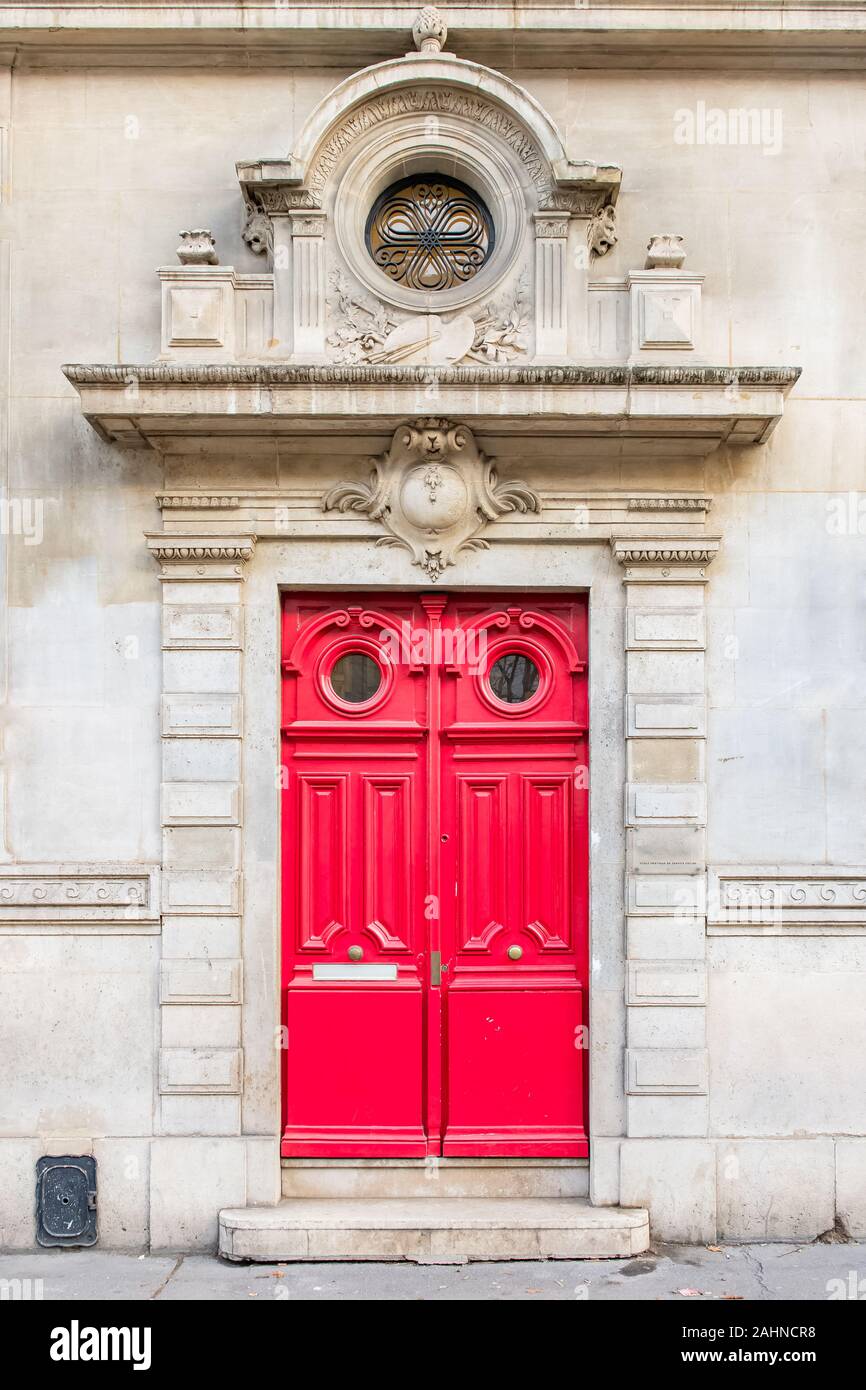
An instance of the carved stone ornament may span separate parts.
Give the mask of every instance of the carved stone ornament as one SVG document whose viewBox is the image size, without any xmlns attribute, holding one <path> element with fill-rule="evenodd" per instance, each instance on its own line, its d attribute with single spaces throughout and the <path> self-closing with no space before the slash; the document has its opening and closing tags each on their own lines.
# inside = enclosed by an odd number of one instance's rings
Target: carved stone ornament
<svg viewBox="0 0 866 1390">
<path fill-rule="evenodd" d="M 183 265 L 218 265 L 214 238 L 210 230 L 206 229 L 180 231 L 181 240 L 176 252 L 179 260 Z"/>
<path fill-rule="evenodd" d="M 659 234 L 651 237 L 647 247 L 647 254 L 645 264 L 645 269 L 679 269 L 683 266 L 686 254 L 683 245 L 684 237 L 680 234 Z"/>
<path fill-rule="evenodd" d="M 155 559 L 164 564 L 175 564 L 229 562 L 238 562 L 242 564 L 252 559 L 256 542 L 255 536 L 226 536 L 162 533 L 147 533 L 148 537 L 148 548 Z"/>
<path fill-rule="evenodd" d="M 441 51 L 447 38 L 447 28 L 438 9 L 429 5 L 421 9 L 412 28 L 412 36 L 417 49 L 423 54 L 436 53 Z"/>
<path fill-rule="evenodd" d="M 370 483 L 340 483 L 323 498 L 323 510 L 355 511 L 382 523 L 388 533 L 377 540 L 377 545 L 400 547 L 411 552 L 412 560 L 434 583 L 463 550 L 488 549 L 488 542 L 478 534 L 486 524 L 509 512 L 537 512 L 540 508 L 538 496 L 524 483 L 517 481 L 499 482 L 492 461 L 478 448 L 470 428 L 445 419 L 420 419 L 396 429 L 389 451 L 374 460 Z"/>
<path fill-rule="evenodd" d="M 615 208 L 611 205 L 606 205 L 590 220 L 587 231 L 588 246 L 591 254 L 599 257 L 605 255 L 617 243 L 616 220 Z"/>
<path fill-rule="evenodd" d="M 388 306 L 351 284 L 340 271 L 333 271 L 330 278 L 333 295 L 327 300 L 331 327 L 326 340 L 335 361 L 345 363 L 397 364 L 443 366 L 464 360 L 499 365 L 526 354 L 531 309 L 525 273 L 506 295 L 481 307 L 474 318 L 465 313 L 449 316 L 422 314 L 396 316 Z"/>
<path fill-rule="evenodd" d="M 273 249 L 273 225 L 271 220 L 264 211 L 252 205 L 248 204 L 246 208 L 246 220 L 241 234 L 244 241 L 255 254 L 271 253 Z"/>
</svg>

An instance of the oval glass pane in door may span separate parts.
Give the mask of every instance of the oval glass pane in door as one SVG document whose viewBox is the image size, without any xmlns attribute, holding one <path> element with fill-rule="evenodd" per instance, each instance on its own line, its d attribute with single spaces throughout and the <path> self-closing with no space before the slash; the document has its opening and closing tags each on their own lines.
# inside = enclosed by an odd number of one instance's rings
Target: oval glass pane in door
<svg viewBox="0 0 866 1390">
<path fill-rule="evenodd" d="M 539 684 L 539 669 L 530 657 L 523 653 L 518 652 L 505 654 L 492 665 L 489 675 L 489 684 L 494 695 L 505 703 L 518 704 L 528 701 L 535 693 Z"/>
<path fill-rule="evenodd" d="M 371 699 L 377 692 L 381 684 L 382 676 L 381 670 L 372 657 L 362 652 L 351 652 L 343 655 L 336 662 L 330 674 L 330 683 L 336 695 L 348 703 L 359 704 Z"/>
</svg>

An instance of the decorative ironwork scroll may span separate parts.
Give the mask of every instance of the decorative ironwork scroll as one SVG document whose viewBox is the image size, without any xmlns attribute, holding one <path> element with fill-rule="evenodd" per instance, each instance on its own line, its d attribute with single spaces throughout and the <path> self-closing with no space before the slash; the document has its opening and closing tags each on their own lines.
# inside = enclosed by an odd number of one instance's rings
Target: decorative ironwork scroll
<svg viewBox="0 0 866 1390">
<path fill-rule="evenodd" d="M 372 209 L 367 226 L 367 244 L 373 260 L 391 280 L 407 288 L 428 291 L 440 291 L 464 284 L 485 264 L 493 248 L 494 230 L 490 213 L 479 195 L 463 183 L 432 175 L 425 178 L 413 177 L 393 185 L 382 194 Z"/>
</svg>

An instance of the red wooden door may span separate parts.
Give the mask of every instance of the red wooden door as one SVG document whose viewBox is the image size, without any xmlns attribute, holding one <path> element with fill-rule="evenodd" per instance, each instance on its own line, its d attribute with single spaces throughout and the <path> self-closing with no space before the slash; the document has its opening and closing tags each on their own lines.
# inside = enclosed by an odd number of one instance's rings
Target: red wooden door
<svg viewBox="0 0 866 1390">
<path fill-rule="evenodd" d="M 576 596 L 540 598 L 440 595 L 317 595 L 286 598 L 283 611 L 283 898 L 284 1154 L 313 1156 L 586 1155 L 587 885 L 586 608 Z"/>
</svg>

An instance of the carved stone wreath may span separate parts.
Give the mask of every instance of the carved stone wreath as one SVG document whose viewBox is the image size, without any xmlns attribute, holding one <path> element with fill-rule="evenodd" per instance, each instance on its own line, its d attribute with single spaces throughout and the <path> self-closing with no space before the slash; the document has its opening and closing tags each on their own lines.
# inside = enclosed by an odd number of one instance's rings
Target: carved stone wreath
<svg viewBox="0 0 866 1390">
<path fill-rule="evenodd" d="M 445 419 L 420 419 L 396 429 L 389 451 L 372 461 L 373 469 L 369 483 L 340 483 L 323 497 L 323 510 L 357 511 L 382 524 L 387 532 L 375 544 L 400 547 L 411 553 L 413 562 L 435 583 L 462 550 L 488 549 L 488 542 L 479 534 L 488 523 L 509 512 L 537 512 L 540 508 L 538 496 L 522 481 L 499 482 L 493 463 L 478 447 L 470 428 Z"/>
</svg>

